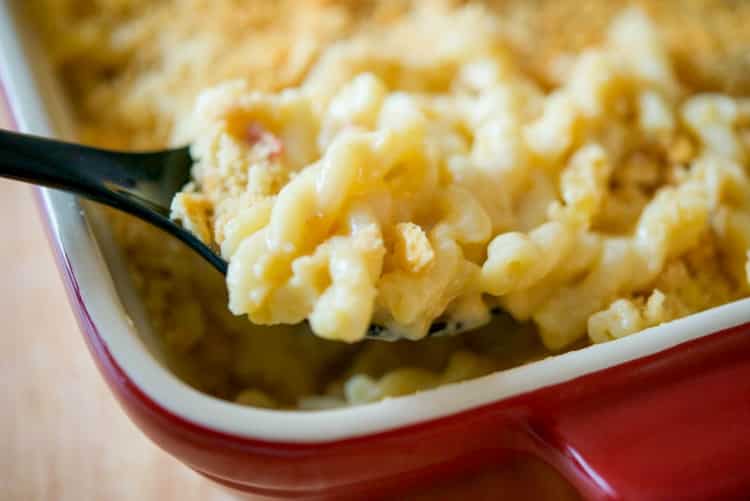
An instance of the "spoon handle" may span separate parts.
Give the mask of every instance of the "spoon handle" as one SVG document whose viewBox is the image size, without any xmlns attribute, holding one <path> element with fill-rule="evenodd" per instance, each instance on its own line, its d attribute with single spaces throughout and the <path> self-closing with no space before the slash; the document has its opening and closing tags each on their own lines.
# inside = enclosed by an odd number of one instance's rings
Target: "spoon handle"
<svg viewBox="0 0 750 501">
<path fill-rule="evenodd" d="M 42 138 L 5 131 L 0 131 L 0 176 L 54 188 L 58 188 L 103 201 L 109 194 L 97 175 L 84 165 L 102 166 L 101 158 L 95 158 L 87 148 L 78 145 L 65 143 Z"/>
<path fill-rule="evenodd" d="M 188 181 L 190 176 L 191 160 L 188 148 L 139 153 L 119 152 L 88 147 L 81 145 L 0 130 L 0 177 L 8 178 L 68 191 L 134 215 L 165 230 L 185 242 L 200 254 L 222 273 L 226 273 L 227 263 L 209 247 L 192 234 L 169 219 L 170 204 L 173 197 Z"/>
<path fill-rule="evenodd" d="M 136 205 L 168 218 L 170 202 L 175 190 L 187 181 L 189 174 L 189 156 L 187 149 L 148 153 L 129 153 L 104 150 L 81 145 L 0 130 L 0 176 L 73 192 L 90 199 L 130 212 L 140 213 Z M 164 189 L 164 172 L 171 164 L 178 165 L 170 171 L 169 189 Z"/>
</svg>

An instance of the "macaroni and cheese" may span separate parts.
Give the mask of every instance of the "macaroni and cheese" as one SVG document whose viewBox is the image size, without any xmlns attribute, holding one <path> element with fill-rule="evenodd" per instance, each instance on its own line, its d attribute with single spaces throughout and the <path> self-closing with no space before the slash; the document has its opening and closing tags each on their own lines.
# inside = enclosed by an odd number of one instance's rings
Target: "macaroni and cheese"
<svg viewBox="0 0 750 501">
<path fill-rule="evenodd" d="M 533 321 L 548 349 L 561 350 L 588 334 L 593 341 L 617 337 L 732 299 L 747 292 L 746 264 L 750 233 L 750 190 L 743 127 L 750 122 L 750 100 L 718 94 L 691 94 L 682 87 L 656 30 L 640 10 L 627 10 L 615 19 L 603 44 L 569 58 L 559 85 L 548 91 L 523 72 L 497 37 L 497 25 L 484 9 L 470 5 L 450 15 L 433 10 L 419 11 L 396 24 L 342 41 L 326 49 L 301 85 L 275 94 L 254 91 L 243 81 L 230 82 L 202 92 L 183 134 L 194 139 L 194 180 L 173 202 L 173 216 L 217 248 L 228 261 L 229 310 L 257 324 L 294 324 L 307 320 L 318 337 L 352 342 L 362 340 L 372 322 L 405 339 L 422 339 L 435 321 L 469 329 L 486 324 L 498 306 L 520 321 Z M 671 265 L 702 245 L 714 246 L 726 257 L 726 269 L 718 270 L 727 287 L 721 294 L 687 302 L 678 290 L 660 290 L 656 284 Z"/>
<path fill-rule="evenodd" d="M 223 278 L 184 246 L 142 222 L 112 211 L 110 220 L 166 362 L 177 376 L 201 391 L 249 406 L 311 409 L 364 403 L 469 379 L 592 342 L 608 341 L 748 294 L 748 103 L 750 71 L 743 56 L 750 45 L 750 5 L 688 0 L 638 1 L 655 21 L 653 25 L 641 10 L 624 10 L 626 1 L 492 1 L 390 0 L 359 2 L 344 0 L 159 0 L 30 0 L 24 3 L 37 23 L 70 100 L 81 140 L 106 147 L 142 149 L 195 142 L 195 180 L 174 203 L 174 217 L 233 261 L 228 294 Z M 484 324 L 495 311 L 490 324 L 460 335 L 414 341 L 341 343 L 312 336 L 304 318 L 322 336 L 354 341 L 372 321 L 410 338 L 420 338 L 430 322 L 462 322 L 467 327 Z M 272 326 L 258 326 L 228 312 L 231 308 Z"/>
</svg>

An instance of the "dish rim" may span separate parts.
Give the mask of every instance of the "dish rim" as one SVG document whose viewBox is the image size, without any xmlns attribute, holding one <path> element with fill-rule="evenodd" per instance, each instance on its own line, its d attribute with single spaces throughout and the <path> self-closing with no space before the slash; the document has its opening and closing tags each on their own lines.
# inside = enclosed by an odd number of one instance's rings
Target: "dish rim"
<svg viewBox="0 0 750 501">
<path fill-rule="evenodd" d="M 182 383 L 149 352 L 124 307 L 117 291 L 108 265 L 86 215 L 86 210 L 73 195 L 42 187 L 40 191 L 41 206 L 48 220 L 51 244 L 67 262 L 63 270 L 79 288 L 80 300 L 71 296 L 71 305 L 91 320 L 93 335 L 97 336 L 118 368 L 144 395 L 166 411 L 196 425 L 240 438 L 289 443 L 321 443 L 376 434 L 449 416 L 570 380 L 666 350 L 673 347 L 750 321 L 750 298 L 739 300 L 613 341 L 576 350 L 478 378 L 411 395 L 353 407 L 315 411 L 278 411 L 241 406 L 206 395 Z M 4 94 L 17 130 L 45 136 L 70 138 L 72 129 L 59 91 L 41 50 L 19 14 L 7 1 L 0 4 L 0 94 Z"/>
</svg>

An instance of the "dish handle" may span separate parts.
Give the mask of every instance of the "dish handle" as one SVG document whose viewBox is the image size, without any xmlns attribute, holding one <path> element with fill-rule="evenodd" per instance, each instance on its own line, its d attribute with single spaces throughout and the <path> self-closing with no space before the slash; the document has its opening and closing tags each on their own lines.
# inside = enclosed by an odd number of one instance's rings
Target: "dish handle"
<svg viewBox="0 0 750 501">
<path fill-rule="evenodd" d="M 663 352 L 569 382 L 556 389 L 535 410 L 527 423 L 533 451 L 557 467 L 589 500 L 711 500 L 746 499 L 750 494 L 750 323 L 692 341 Z"/>
</svg>

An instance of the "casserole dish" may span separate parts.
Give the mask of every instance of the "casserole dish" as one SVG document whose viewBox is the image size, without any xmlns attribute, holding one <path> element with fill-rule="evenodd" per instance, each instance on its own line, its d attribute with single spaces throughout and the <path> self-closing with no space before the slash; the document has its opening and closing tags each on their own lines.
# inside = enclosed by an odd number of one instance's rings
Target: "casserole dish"
<svg viewBox="0 0 750 501">
<path fill-rule="evenodd" d="M 554 465 L 589 499 L 737 498 L 750 490 L 748 426 L 750 422 L 750 341 L 747 335 L 750 305 L 745 299 L 610 343 L 579 350 L 467 382 L 411 396 L 353 408 L 304 413 L 271 411 L 240 407 L 205 396 L 184 385 L 166 369 L 99 210 L 68 195 L 41 189 L 38 197 L 72 302 L 95 360 L 128 414 L 157 444 L 199 472 L 230 487 L 269 495 L 370 497 L 425 484 L 499 462 L 515 453 L 531 453 Z M 3 79 L 19 131 L 70 138 L 65 105 L 32 35 L 4 3 L 2 15 Z"/>
</svg>

